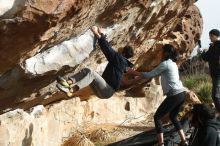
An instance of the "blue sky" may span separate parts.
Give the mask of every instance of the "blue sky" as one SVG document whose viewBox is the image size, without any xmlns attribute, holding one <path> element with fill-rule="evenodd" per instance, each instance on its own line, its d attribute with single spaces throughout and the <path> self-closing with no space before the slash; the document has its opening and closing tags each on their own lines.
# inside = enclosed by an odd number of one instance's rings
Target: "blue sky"
<svg viewBox="0 0 220 146">
<path fill-rule="evenodd" d="M 196 3 L 196 4 L 199 8 L 203 18 L 204 23 L 203 28 L 202 39 L 201 37 L 202 43 L 202 48 L 208 48 L 209 46 L 210 41 L 209 38 L 209 31 L 214 28 L 219 29 L 220 31 L 220 0 L 198 0 Z"/>
</svg>

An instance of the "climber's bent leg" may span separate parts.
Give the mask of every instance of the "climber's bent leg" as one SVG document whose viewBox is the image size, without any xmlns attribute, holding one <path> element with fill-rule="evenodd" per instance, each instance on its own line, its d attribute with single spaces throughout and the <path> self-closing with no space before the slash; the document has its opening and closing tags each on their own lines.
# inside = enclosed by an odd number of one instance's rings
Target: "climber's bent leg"
<svg viewBox="0 0 220 146">
<path fill-rule="evenodd" d="M 115 91 L 113 90 L 111 86 L 109 86 L 106 82 L 97 72 L 93 71 L 92 70 L 88 68 L 84 68 L 78 73 L 71 77 L 70 78 L 72 81 L 73 82 L 75 83 L 73 87 L 75 89 L 77 89 L 78 86 L 78 90 L 83 88 L 89 85 L 90 85 L 93 90 L 98 97 L 103 98 L 108 98 L 112 96 Z"/>
</svg>

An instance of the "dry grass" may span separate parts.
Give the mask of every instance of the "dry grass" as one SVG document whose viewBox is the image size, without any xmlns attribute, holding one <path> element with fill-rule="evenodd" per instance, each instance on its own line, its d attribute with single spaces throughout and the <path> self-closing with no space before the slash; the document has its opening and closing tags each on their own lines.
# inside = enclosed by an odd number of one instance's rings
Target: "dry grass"
<svg viewBox="0 0 220 146">
<path fill-rule="evenodd" d="M 67 140 L 65 140 L 63 145 L 61 146 L 103 146 L 129 137 L 138 134 L 139 132 L 143 132 L 145 128 L 142 129 L 138 128 L 138 129 L 135 127 L 142 127 L 143 123 L 141 122 L 139 123 L 133 124 L 129 126 L 116 125 L 108 124 L 97 124 L 99 125 L 93 124 L 95 125 L 92 124 L 86 127 L 81 131 L 80 130 Z M 146 120 L 143 121 L 146 122 Z"/>
<path fill-rule="evenodd" d="M 90 138 L 92 142 L 93 141 L 96 145 L 102 145 L 117 141 L 117 137 L 111 134 L 111 132 L 109 132 L 109 131 L 102 128 L 99 129 L 94 131 L 90 134 Z"/>
<path fill-rule="evenodd" d="M 62 146 L 95 146 L 84 134 L 78 133 L 74 135 L 70 138 L 71 139 L 66 140 Z"/>
</svg>

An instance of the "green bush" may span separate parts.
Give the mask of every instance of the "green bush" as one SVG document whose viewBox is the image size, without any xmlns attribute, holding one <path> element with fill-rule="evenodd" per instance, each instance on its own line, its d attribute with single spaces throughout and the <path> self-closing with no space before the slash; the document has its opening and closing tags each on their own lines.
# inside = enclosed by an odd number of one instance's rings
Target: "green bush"
<svg viewBox="0 0 220 146">
<path fill-rule="evenodd" d="M 195 75 L 190 75 L 181 77 L 181 81 L 182 80 L 184 86 L 196 93 L 196 94 L 202 102 L 206 102 L 208 103 L 212 102 L 211 92 L 212 88 L 212 85 L 210 76 L 207 74 L 193 74 Z"/>
<path fill-rule="evenodd" d="M 199 89 L 196 93 L 200 99 L 201 101 L 210 103 L 211 102 L 212 102 L 211 92 L 212 90 L 212 84 L 208 83 L 206 83 L 208 84 L 204 83 L 202 84 L 201 84 Z"/>
</svg>

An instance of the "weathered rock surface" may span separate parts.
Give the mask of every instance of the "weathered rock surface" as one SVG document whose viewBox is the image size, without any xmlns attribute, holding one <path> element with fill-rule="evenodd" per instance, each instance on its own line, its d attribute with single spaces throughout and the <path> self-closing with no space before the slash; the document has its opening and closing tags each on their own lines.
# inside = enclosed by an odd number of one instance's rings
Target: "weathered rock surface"
<svg viewBox="0 0 220 146">
<path fill-rule="evenodd" d="M 26 146 L 32 145 L 47 146 L 60 146 L 63 142 L 64 138 L 70 137 L 72 133 L 79 131 L 83 132 L 90 125 L 96 125 L 109 123 L 110 124 L 121 125 L 119 124 L 126 125 L 131 121 L 135 122 L 143 120 L 147 115 L 149 113 L 155 110 L 156 106 L 149 104 L 149 100 L 151 100 L 158 105 L 162 100 L 154 97 L 150 99 L 144 98 L 136 98 L 117 96 L 106 100 L 100 99 L 95 97 L 83 102 L 78 98 L 74 98 L 69 100 L 65 100 L 58 103 L 45 108 L 41 106 L 34 107 L 30 112 L 25 112 L 19 109 L 14 111 L 8 112 L 0 116 L 1 123 L 0 128 L 0 132 L 2 135 L 0 141 L 1 146 L 19 146 L 17 145 Z M 147 111 L 147 107 L 152 111 Z"/>
<path fill-rule="evenodd" d="M 64 75 L 68 76 L 87 66 L 101 73 L 106 64 L 106 60 L 98 47 L 94 45 L 95 43 L 94 37 L 89 29 L 92 25 L 97 24 L 101 25 L 107 28 L 106 33 L 114 48 L 120 50 L 120 48 L 128 44 L 135 48 L 135 56 L 132 60 L 138 70 L 147 71 L 159 64 L 162 44 L 171 43 L 177 48 L 181 55 L 180 63 L 190 54 L 201 34 L 202 28 L 202 19 L 197 7 L 193 5 L 193 0 L 186 1 L 178 0 L 130 0 L 126 1 L 114 0 L 105 1 L 99 0 L 65 0 L 61 1 L 55 0 L 6 0 L 0 0 L 0 85 L 0 113 L 4 113 L 0 118 L 1 122 L 0 131 L 1 135 L 0 144 L 5 145 L 18 145 L 27 146 L 29 145 L 54 146 L 62 144 L 62 138 L 67 137 L 78 128 L 77 123 L 82 127 L 88 122 L 97 123 L 110 123 L 119 124 L 133 114 L 137 117 L 154 112 L 156 108 L 163 99 L 159 81 L 156 79 L 149 82 L 144 82 L 136 87 L 125 83 L 127 89 L 109 99 L 103 100 L 95 98 L 90 98 L 91 90 L 87 88 L 78 93 L 79 98 L 63 100 L 67 98 L 55 88 L 55 80 L 58 75 Z M 44 105 L 45 109 L 40 106 L 40 113 L 27 113 L 17 108 L 27 110 L 37 105 Z"/>
</svg>

